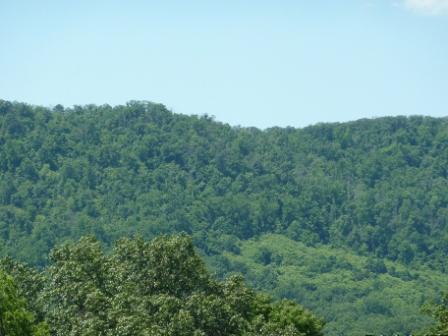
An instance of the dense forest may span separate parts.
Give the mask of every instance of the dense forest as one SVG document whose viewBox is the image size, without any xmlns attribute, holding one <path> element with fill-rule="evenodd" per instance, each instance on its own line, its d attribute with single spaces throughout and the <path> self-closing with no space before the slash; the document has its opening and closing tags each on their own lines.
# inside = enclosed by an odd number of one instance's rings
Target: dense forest
<svg viewBox="0 0 448 336">
<path fill-rule="evenodd" d="M 122 238 L 139 236 L 146 240 L 165 234 L 184 232 L 190 236 L 209 270 L 220 279 L 234 279 L 232 275 L 243 274 L 252 287 L 301 304 L 326 320 L 326 335 L 373 333 L 409 332 L 427 328 L 435 321 L 421 311 L 426 303 L 437 300 L 448 287 L 448 244 L 448 120 L 425 117 L 392 117 L 333 124 L 321 124 L 301 129 L 289 128 L 260 129 L 235 127 L 217 122 L 208 116 L 185 116 L 171 113 L 163 105 L 144 102 L 130 102 L 124 106 L 83 106 L 47 108 L 0 100 L 0 255 L 8 256 L 53 274 L 56 253 L 48 254 L 54 247 L 66 241 L 76 241 L 88 234 L 94 235 L 108 251 L 113 251 L 113 244 Z M 27 318 L 35 313 L 39 322 L 43 314 L 31 300 L 32 307 L 22 308 Z M 13 276 L 2 275 L 13 286 Z M 203 329 L 194 325 L 200 336 Z M 50 317 L 56 326 L 58 317 Z"/>
</svg>

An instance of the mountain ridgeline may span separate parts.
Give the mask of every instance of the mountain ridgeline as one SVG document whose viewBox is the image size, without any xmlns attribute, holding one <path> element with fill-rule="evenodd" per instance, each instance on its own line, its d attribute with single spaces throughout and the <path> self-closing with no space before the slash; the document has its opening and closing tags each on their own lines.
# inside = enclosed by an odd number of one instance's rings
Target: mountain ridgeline
<svg viewBox="0 0 448 336">
<path fill-rule="evenodd" d="M 324 244 L 347 247 L 360 254 L 387 258 L 405 263 L 424 262 L 445 271 L 448 207 L 448 120 L 419 117 L 384 118 L 340 124 L 323 124 L 302 129 L 274 128 L 264 131 L 253 128 L 234 128 L 214 121 L 208 117 L 189 117 L 171 113 L 161 105 L 134 102 L 124 106 L 86 106 L 67 109 L 57 106 L 53 110 L 21 104 L 2 101 L 0 105 L 0 192 L 2 253 L 10 253 L 33 263 L 42 264 L 48 251 L 58 242 L 92 232 L 106 243 L 133 232 L 145 236 L 182 231 L 192 234 L 197 245 L 210 255 L 231 247 L 232 237 L 225 240 L 215 238 L 225 234 L 246 240 L 264 233 L 280 233 L 309 245 Z"/>
<path fill-rule="evenodd" d="M 321 124 L 304 128 L 272 128 L 265 130 L 229 126 L 215 121 L 209 116 L 185 116 L 172 113 L 162 105 L 144 102 L 130 102 L 123 106 L 95 105 L 47 108 L 0 100 L 0 255 L 8 255 L 39 267 L 47 266 L 49 251 L 59 243 L 93 233 L 106 247 L 123 237 L 140 236 L 147 240 L 162 234 L 188 233 L 212 270 L 221 278 L 236 272 L 245 273 L 253 286 L 299 301 L 326 317 L 328 334 L 369 327 L 373 331 L 407 331 L 426 326 L 431 321 L 419 313 L 420 305 L 447 288 L 448 226 L 448 119 L 421 117 L 391 117 L 345 123 Z M 353 287 L 325 294 L 324 281 L 339 281 L 340 272 L 350 272 Z M 406 299 L 401 293 L 397 301 L 385 303 L 389 295 L 380 295 L 385 288 L 406 288 L 413 290 Z M 355 314 L 343 302 L 362 306 Z M 372 289 L 361 290 L 359 284 L 372 281 Z M 279 244 L 289 248 L 292 254 L 286 255 Z M 332 276 L 321 282 L 317 276 Z"/>
</svg>

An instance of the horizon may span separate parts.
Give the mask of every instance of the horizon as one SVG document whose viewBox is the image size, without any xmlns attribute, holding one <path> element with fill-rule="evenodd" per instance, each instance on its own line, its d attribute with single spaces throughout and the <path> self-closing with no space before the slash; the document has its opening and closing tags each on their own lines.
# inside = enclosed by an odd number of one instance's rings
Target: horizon
<svg viewBox="0 0 448 336">
<path fill-rule="evenodd" d="M 448 96 L 445 91 L 448 86 L 448 6 L 446 0 L 351 0 L 341 3 L 283 1 L 276 5 L 255 1 L 214 4 L 198 0 L 188 4 L 173 0 L 162 4 L 135 0 L 124 5 L 116 1 L 82 1 L 62 4 L 52 0 L 40 1 L 30 0 L 22 3 L 4 2 L 0 3 L 0 42 L 7 46 L 0 57 L 0 91 L 7 101 L 20 101 L 39 106 L 104 104 L 119 105 L 131 100 L 160 102 L 173 112 L 188 115 L 211 115 L 221 122 L 235 126 L 264 128 L 289 126 L 301 128 L 319 123 L 341 122 L 400 115 L 447 116 Z"/>
</svg>

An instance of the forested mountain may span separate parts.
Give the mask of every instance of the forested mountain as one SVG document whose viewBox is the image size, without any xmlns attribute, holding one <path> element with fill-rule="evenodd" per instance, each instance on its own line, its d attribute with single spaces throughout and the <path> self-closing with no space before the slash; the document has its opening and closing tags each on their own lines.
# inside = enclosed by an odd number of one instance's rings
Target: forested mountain
<svg viewBox="0 0 448 336">
<path fill-rule="evenodd" d="M 243 272 L 254 286 L 300 302 L 322 315 L 329 322 L 326 329 L 329 335 L 365 327 L 374 332 L 415 330 L 432 322 L 419 312 L 420 306 L 447 288 L 448 222 L 448 120 L 425 117 L 391 117 L 337 124 L 321 124 L 301 129 L 285 128 L 258 129 L 233 127 L 217 122 L 207 116 L 195 117 L 173 114 L 162 105 L 143 102 L 131 102 L 124 106 L 84 106 L 47 108 L 0 100 L 0 252 L 41 267 L 46 266 L 50 249 L 65 240 L 76 240 L 87 234 L 93 234 L 107 246 L 122 237 L 137 235 L 148 238 L 167 233 L 184 232 L 190 234 L 212 270 L 223 277 L 233 272 Z M 373 290 L 364 288 L 366 281 L 372 284 Z M 359 308 L 353 312 L 344 302 Z M 330 281 L 337 281 L 339 286 L 328 286 Z"/>
</svg>

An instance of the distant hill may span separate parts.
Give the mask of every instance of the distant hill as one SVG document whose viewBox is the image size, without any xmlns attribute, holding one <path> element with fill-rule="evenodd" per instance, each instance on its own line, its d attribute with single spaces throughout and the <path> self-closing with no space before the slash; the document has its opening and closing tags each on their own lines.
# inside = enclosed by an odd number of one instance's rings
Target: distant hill
<svg viewBox="0 0 448 336">
<path fill-rule="evenodd" d="M 212 269 L 221 276 L 237 271 L 251 275 L 252 283 L 277 295 L 294 298 L 309 307 L 337 300 L 357 303 L 359 309 L 328 304 L 320 309 L 328 321 L 327 332 L 334 335 L 364 321 L 373 327 L 375 318 L 385 322 L 372 332 L 421 327 L 431 321 L 419 314 L 419 306 L 446 288 L 448 245 L 448 119 L 421 117 L 392 117 L 333 124 L 321 124 L 301 129 L 285 128 L 258 129 L 234 127 L 217 122 L 207 116 L 188 116 L 173 114 L 162 105 L 144 102 L 130 102 L 124 106 L 92 105 L 65 108 L 59 105 L 52 109 L 0 100 L 0 254 L 12 256 L 38 266 L 46 265 L 48 251 L 58 243 L 93 233 L 107 246 L 122 236 L 140 235 L 147 239 L 163 233 L 185 232 L 190 234 Z M 327 280 L 343 282 L 343 269 L 354 276 L 345 290 L 325 291 L 325 274 L 331 274 Z M 283 245 L 291 247 L 305 261 L 292 272 L 282 253 Z M 374 291 L 359 291 L 366 281 L 373 284 Z M 300 283 L 312 273 L 319 283 Z M 405 283 L 407 294 L 398 290 L 385 294 L 385 288 L 403 288 Z M 292 278 L 285 293 L 285 276 Z M 391 304 L 394 295 L 402 300 Z M 333 250 L 337 259 L 329 259 Z"/>
</svg>

